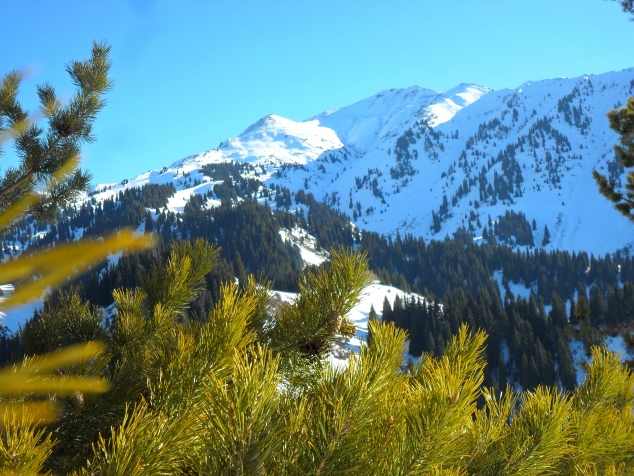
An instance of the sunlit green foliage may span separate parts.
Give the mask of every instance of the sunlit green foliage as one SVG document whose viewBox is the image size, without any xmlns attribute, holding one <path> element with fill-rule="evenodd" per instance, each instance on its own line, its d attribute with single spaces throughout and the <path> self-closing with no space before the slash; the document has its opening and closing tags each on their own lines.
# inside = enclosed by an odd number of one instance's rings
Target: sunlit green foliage
<svg viewBox="0 0 634 476">
<path fill-rule="evenodd" d="M 634 464 L 634 376 L 613 354 L 595 347 L 585 381 L 573 394 L 542 386 L 531 392 L 517 392 L 510 388 L 498 395 L 482 387 L 486 335 L 461 326 L 441 357 L 426 355 L 409 371 L 402 371 L 406 334 L 392 325 L 371 321 L 372 342 L 337 370 L 326 361 L 331 342 L 342 334 L 333 330 L 331 313 L 348 311 L 360 297 L 367 282 L 367 259 L 358 252 L 335 250 L 330 267 L 306 278 L 301 287 L 303 295 L 275 310 L 267 308 L 269 288 L 250 279 L 246 287 L 231 283 L 222 287 L 220 300 L 204 322 L 188 322 L 183 311 L 218 256 L 216 248 L 199 240 L 193 244 L 176 244 L 165 267 L 154 269 L 146 281 L 148 288 L 115 292 L 117 314 L 111 327 L 103 330 L 106 352 L 92 365 L 92 374 L 110 379 L 110 392 L 83 396 L 81 407 L 69 400 L 60 418 L 46 428 L 57 440 L 42 468 L 62 474 L 78 470 L 81 474 L 124 475 L 186 474 L 365 475 L 471 474 L 492 475 L 585 474 L 626 474 Z M 305 343 L 323 339 L 322 347 L 305 353 Z M 58 312 L 61 321 L 73 314 Z M 322 310 L 308 300 L 319 300 Z M 303 332 L 281 332 L 296 327 Z M 155 278 L 170 275 L 171 282 Z M 66 296 L 66 305 L 77 306 Z"/>
</svg>

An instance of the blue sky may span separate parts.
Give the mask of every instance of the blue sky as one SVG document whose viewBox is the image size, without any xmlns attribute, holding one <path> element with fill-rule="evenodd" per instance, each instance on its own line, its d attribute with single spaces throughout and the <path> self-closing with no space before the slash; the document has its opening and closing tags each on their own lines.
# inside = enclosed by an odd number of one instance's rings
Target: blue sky
<svg viewBox="0 0 634 476">
<path fill-rule="evenodd" d="M 299 121 L 323 111 L 347 105 L 385 89 L 418 85 L 444 92 L 462 82 L 473 82 L 495 89 L 517 86 L 525 81 L 612 71 L 634 66 L 634 25 L 616 2 L 601 0 L 340 0 L 246 1 L 58 0 L 54 1 L 0 0 L 2 35 L 0 41 L 0 74 L 19 67 L 31 71 L 21 90 L 22 103 L 32 109 L 36 107 L 35 85 L 49 80 L 61 95 L 70 96 L 73 90 L 64 72 L 65 62 L 88 57 L 92 39 L 107 39 L 112 45 L 114 88 L 96 124 L 97 142 L 84 148 L 84 165 L 94 173 L 94 183 L 117 181 L 217 146 L 222 141 L 236 135 L 264 115 L 275 114 Z M 7 149 L 2 168 L 12 161 L 12 153 Z"/>
</svg>

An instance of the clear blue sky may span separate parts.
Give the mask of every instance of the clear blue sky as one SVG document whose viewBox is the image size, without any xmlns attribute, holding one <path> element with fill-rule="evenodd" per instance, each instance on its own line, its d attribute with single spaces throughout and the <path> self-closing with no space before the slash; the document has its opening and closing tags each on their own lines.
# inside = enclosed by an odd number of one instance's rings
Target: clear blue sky
<svg viewBox="0 0 634 476">
<path fill-rule="evenodd" d="M 87 58 L 93 38 L 111 42 L 115 87 L 108 97 L 109 104 L 96 122 L 97 142 L 84 148 L 84 165 L 94 173 L 94 182 L 117 181 L 214 147 L 227 138 L 233 137 L 264 115 L 275 114 L 299 121 L 325 110 L 345 106 L 384 89 L 417 85 L 443 91 L 463 82 L 473 82 L 495 89 L 518 86 L 523 81 L 613 71 L 634 66 L 634 24 L 615 1 L 595 0 L 300 0 L 284 1 L 210 0 L 206 1 L 92 0 L 0 0 L 0 74 L 15 68 L 29 68 L 33 74 L 24 82 L 20 98 L 26 106 L 36 108 L 35 85 L 48 80 L 67 98 L 73 91 L 62 67 L 70 60 Z M 3 167 L 12 159 L 7 149 Z"/>
</svg>

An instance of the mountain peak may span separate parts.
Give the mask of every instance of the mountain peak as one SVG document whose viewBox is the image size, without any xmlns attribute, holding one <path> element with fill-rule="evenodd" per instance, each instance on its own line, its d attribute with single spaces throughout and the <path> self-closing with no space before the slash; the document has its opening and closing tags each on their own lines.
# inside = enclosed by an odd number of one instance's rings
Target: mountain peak
<svg viewBox="0 0 634 476">
<path fill-rule="evenodd" d="M 273 114 L 269 114 L 260 119 L 251 125 L 241 133 L 239 137 L 242 137 L 250 134 L 255 131 L 259 131 L 263 129 L 277 129 L 282 128 L 292 122 L 294 122 L 290 120 Z"/>
</svg>

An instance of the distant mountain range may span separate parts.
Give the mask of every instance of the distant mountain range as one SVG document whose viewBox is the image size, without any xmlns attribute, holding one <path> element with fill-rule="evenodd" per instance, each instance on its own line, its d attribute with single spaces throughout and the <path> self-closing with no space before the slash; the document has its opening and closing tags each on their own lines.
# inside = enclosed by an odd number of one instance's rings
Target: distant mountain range
<svg viewBox="0 0 634 476">
<path fill-rule="evenodd" d="M 582 250 L 602 254 L 634 244 L 634 229 L 598 192 L 590 171 L 596 169 L 618 181 L 621 172 L 612 149 L 619 137 L 609 129 L 606 112 L 625 103 L 634 93 L 634 67 L 620 72 L 527 82 L 516 88 L 495 91 L 473 84 L 462 84 L 444 94 L 418 87 L 387 90 L 349 106 L 316 115 L 300 123 L 271 114 L 257 121 L 236 138 L 229 139 L 212 149 L 117 184 L 102 184 L 94 187 L 92 195 L 106 197 L 120 189 L 150 183 L 174 183 L 177 193 L 169 202 L 172 210 L 181 210 L 191 193 L 208 193 L 214 185 L 200 170 L 205 165 L 230 161 L 250 164 L 253 175 L 267 186 L 280 185 L 295 191 L 301 189 L 350 216 L 357 226 L 391 236 L 411 234 L 429 239 L 450 235 L 463 226 L 478 240 L 509 208 L 521 214 L 532 230 L 534 245 L 570 250 Z M 509 242 L 525 243 L 511 236 Z"/>
</svg>

